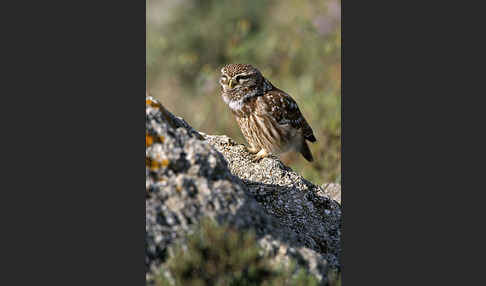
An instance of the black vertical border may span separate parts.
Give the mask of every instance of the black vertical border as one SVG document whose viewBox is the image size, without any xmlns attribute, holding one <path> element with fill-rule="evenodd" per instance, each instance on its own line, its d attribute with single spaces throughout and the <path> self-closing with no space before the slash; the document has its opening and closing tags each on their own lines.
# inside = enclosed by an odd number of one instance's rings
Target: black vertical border
<svg viewBox="0 0 486 286">
<path fill-rule="evenodd" d="M 468 128 L 476 124 L 469 114 L 481 114 L 473 110 L 478 105 L 465 98 L 468 94 L 477 97 L 480 88 L 470 90 L 475 78 L 467 64 L 478 63 L 480 56 L 470 51 L 479 46 L 473 42 L 481 32 L 474 31 L 476 21 L 481 10 L 470 6 L 444 3 L 439 6 L 430 2 L 342 1 L 342 36 L 343 129 L 342 183 L 345 229 L 343 237 L 346 247 L 343 254 L 346 262 L 343 268 L 343 285 L 474 285 L 472 270 L 480 268 L 481 262 L 473 263 L 468 256 L 480 252 L 471 243 L 484 237 L 465 233 L 476 227 L 468 226 L 475 217 L 473 204 L 484 202 L 470 197 L 471 193 L 479 190 L 480 182 L 473 186 L 470 179 L 475 171 L 470 171 L 467 159 L 478 157 L 471 147 L 477 140 L 467 140 Z M 466 45 L 459 39 L 468 39 Z M 476 273 L 484 280 L 480 270 Z"/>
<path fill-rule="evenodd" d="M 3 36 L 5 77 L 2 86 L 5 101 L 2 105 L 2 130 L 5 171 L 2 176 L 2 235 L 2 259 L 8 267 L 4 269 L 0 284 L 5 285 L 44 283 L 50 285 L 145 285 L 144 242 L 145 209 L 144 124 L 144 98 L 146 83 L 146 58 L 145 53 L 146 1 L 86 1 L 78 2 L 52 1 L 39 3 L 11 3 L 13 7 L 3 8 L 5 25 L 9 32 Z"/>
</svg>

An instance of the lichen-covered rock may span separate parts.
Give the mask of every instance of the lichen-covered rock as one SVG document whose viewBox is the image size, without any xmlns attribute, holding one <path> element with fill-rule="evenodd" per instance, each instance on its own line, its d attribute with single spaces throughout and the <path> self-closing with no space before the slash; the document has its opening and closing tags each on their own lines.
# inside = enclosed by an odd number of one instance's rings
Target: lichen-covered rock
<svg viewBox="0 0 486 286">
<path fill-rule="evenodd" d="M 341 203 L 341 186 L 340 184 L 332 183 L 322 184 L 322 193 L 332 199 L 340 203 Z"/>
<path fill-rule="evenodd" d="M 227 136 L 212 136 L 199 133 L 190 126 L 182 119 L 171 114 L 154 98 L 146 96 L 146 265 L 148 281 L 167 258 L 169 245 L 177 241 L 181 241 L 204 216 L 244 231 L 250 229 L 255 231 L 265 255 L 275 258 L 275 262 L 285 262 L 291 256 L 323 282 L 329 267 L 339 267 L 341 212 L 339 204 L 328 197 L 324 188 L 313 185 L 285 166 L 278 159 L 266 158 L 259 163 L 253 163 L 243 145 L 236 144 Z"/>
<path fill-rule="evenodd" d="M 232 173 L 242 179 L 248 190 L 264 209 L 266 213 L 277 219 L 281 223 L 296 233 L 296 240 L 294 244 L 307 247 L 323 255 L 332 268 L 339 265 L 338 257 L 340 252 L 340 241 L 341 209 L 339 204 L 328 197 L 324 189 L 311 183 L 284 165 L 276 158 L 265 158 L 256 163 L 252 160 L 252 156 L 246 150 L 245 146 L 234 143 L 228 136 L 218 136 L 204 135 L 208 142 L 224 155 Z"/>
</svg>

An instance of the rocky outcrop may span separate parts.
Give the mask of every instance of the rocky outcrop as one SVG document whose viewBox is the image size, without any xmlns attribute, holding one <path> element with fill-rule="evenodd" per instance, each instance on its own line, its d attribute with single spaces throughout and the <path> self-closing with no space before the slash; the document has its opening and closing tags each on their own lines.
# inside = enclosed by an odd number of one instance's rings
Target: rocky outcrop
<svg viewBox="0 0 486 286">
<path fill-rule="evenodd" d="M 243 145 L 237 144 L 227 136 L 206 135 L 195 130 L 182 119 L 175 116 L 165 109 L 157 100 L 148 96 L 146 100 L 146 265 L 148 281 L 152 275 L 167 258 L 168 248 L 173 242 L 181 240 L 204 216 L 243 230 L 253 229 L 256 234 L 264 255 L 271 257 L 277 262 L 285 262 L 291 256 L 323 282 L 329 269 L 341 266 L 339 260 L 342 217 L 340 204 L 330 197 L 340 198 L 340 185 L 317 186 L 306 180 L 284 165 L 276 157 L 266 158 L 255 164 Z"/>
</svg>

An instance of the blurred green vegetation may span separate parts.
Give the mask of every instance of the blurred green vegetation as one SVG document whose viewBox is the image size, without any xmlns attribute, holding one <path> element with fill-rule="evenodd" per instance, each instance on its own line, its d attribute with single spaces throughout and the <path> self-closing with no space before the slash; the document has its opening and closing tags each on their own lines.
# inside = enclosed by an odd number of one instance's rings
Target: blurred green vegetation
<svg viewBox="0 0 486 286">
<path fill-rule="evenodd" d="M 187 236 L 187 244 L 178 244 L 173 247 L 171 256 L 161 269 L 162 270 L 155 278 L 155 286 L 176 286 L 235 285 L 272 285 L 307 286 L 318 285 L 318 280 L 302 268 L 297 268 L 296 262 L 291 260 L 288 266 L 273 264 L 270 259 L 259 254 L 260 250 L 254 233 L 250 231 L 242 232 L 227 226 L 220 226 L 205 218 L 192 235 Z M 332 271 L 329 275 L 329 286 L 341 286 L 339 272 Z M 168 270 L 171 276 L 171 281 L 164 275 L 164 270 Z"/>
<path fill-rule="evenodd" d="M 340 182 L 341 158 L 341 0 L 291 0 L 287 1 L 241 0 L 231 1 L 205 0 L 147 0 L 147 72 L 148 88 L 152 95 L 160 99 L 166 107 L 177 115 L 183 117 L 195 128 L 209 134 L 226 134 L 241 143 L 246 143 L 232 115 L 221 99 L 218 82 L 221 66 L 230 63 L 248 63 L 257 67 L 275 85 L 290 94 L 297 102 L 302 112 L 312 127 L 318 141 L 310 146 L 316 162 L 309 163 L 298 154 L 288 153 L 281 157 L 284 162 L 308 179 L 318 184 L 326 182 Z"/>
</svg>

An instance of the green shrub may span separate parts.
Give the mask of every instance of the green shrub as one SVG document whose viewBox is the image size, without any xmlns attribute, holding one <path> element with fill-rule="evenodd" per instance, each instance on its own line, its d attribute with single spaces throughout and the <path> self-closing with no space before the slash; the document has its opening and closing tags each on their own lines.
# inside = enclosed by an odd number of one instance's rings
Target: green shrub
<svg viewBox="0 0 486 286">
<path fill-rule="evenodd" d="M 296 270 L 294 261 L 289 268 L 283 266 L 277 267 L 272 265 L 269 259 L 260 255 L 255 236 L 252 232 L 241 232 L 229 227 L 219 226 L 208 220 L 204 220 L 199 228 L 192 234 L 188 236 L 186 244 L 179 244 L 173 248 L 173 253 L 164 266 L 171 274 L 176 286 L 230 285 L 234 286 L 255 285 L 296 285 L 318 285 L 318 280 L 303 269 Z M 156 285 L 163 286 L 172 285 L 162 273 L 155 278 Z"/>
</svg>

